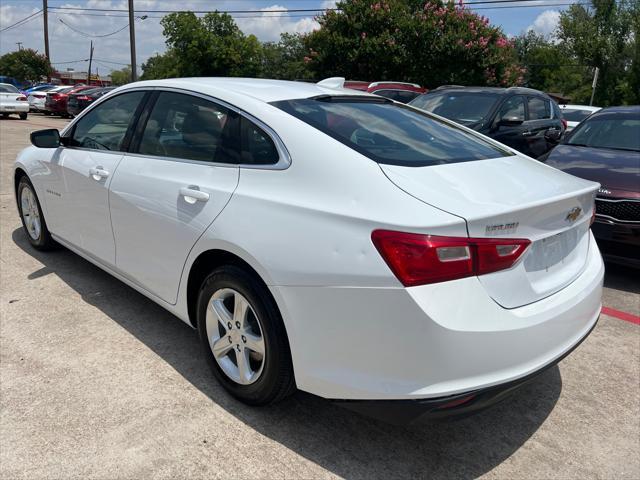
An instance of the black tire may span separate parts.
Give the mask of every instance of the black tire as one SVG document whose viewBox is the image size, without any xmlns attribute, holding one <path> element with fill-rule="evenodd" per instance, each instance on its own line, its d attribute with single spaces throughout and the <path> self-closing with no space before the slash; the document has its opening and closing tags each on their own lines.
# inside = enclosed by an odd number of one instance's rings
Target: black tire
<svg viewBox="0 0 640 480">
<path fill-rule="evenodd" d="M 205 357 L 216 378 L 229 393 L 246 404 L 253 405 L 266 405 L 280 401 L 295 391 L 295 383 L 289 345 L 285 328 L 277 306 L 266 286 L 252 273 L 236 265 L 226 265 L 216 269 L 203 281 L 198 298 L 197 313 L 199 334 Z M 256 381 L 247 385 L 238 383 L 229 377 L 222 369 L 214 357 L 208 338 L 206 322 L 206 311 L 213 294 L 222 289 L 232 289 L 240 293 L 249 303 L 259 323 L 265 347 L 262 370 Z"/>
<path fill-rule="evenodd" d="M 1 117 L 2 115 L 2 119 L 3 118 L 5 119 L 9 117 L 9 114 L 7 113 L 2 113 Z"/>
<path fill-rule="evenodd" d="M 49 111 L 44 110 L 42 113 L 46 116 L 50 116 L 51 114 L 51 112 Z"/>
<path fill-rule="evenodd" d="M 52 238 L 49 231 L 37 196 L 32 184 L 26 176 L 23 176 L 19 182 L 17 190 L 17 204 L 25 235 L 32 246 L 39 250 L 50 250 L 56 247 L 57 243 Z M 23 191 L 26 189 L 30 189 L 35 199 L 40 221 L 40 225 L 39 234 L 37 238 L 32 237 L 25 222 L 25 218 L 23 214 L 22 197 Z"/>
<path fill-rule="evenodd" d="M 28 114 L 26 113 L 20 113 L 19 116 L 21 120 L 27 120 L 28 116 Z"/>
</svg>

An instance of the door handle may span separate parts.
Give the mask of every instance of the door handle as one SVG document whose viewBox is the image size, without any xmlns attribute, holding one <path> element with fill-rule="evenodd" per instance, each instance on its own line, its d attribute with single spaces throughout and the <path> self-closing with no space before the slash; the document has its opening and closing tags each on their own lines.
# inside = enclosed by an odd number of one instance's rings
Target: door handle
<svg viewBox="0 0 640 480">
<path fill-rule="evenodd" d="M 536 132 L 528 131 L 524 131 L 523 133 L 522 131 L 522 136 L 527 137 L 536 135 Z"/>
<path fill-rule="evenodd" d="M 109 176 L 109 172 L 105 170 L 104 170 L 102 166 L 98 166 L 89 170 L 89 174 L 91 175 L 94 180 L 98 181 Z"/>
<path fill-rule="evenodd" d="M 208 201 L 210 197 L 209 193 L 205 192 L 193 188 L 183 187 L 180 190 L 180 195 L 182 195 L 185 201 L 190 204 L 194 204 L 198 201 L 204 202 Z"/>
</svg>

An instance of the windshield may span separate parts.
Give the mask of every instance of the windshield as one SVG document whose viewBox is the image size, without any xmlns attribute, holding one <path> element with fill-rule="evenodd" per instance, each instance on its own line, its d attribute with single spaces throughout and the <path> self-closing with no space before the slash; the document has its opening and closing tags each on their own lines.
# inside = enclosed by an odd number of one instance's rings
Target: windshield
<svg viewBox="0 0 640 480">
<path fill-rule="evenodd" d="M 474 123 L 483 119 L 489 114 L 497 99 L 496 95 L 489 93 L 475 93 L 450 91 L 441 93 L 431 93 L 420 96 L 410 102 L 410 105 L 436 114 L 451 119 L 460 123 Z"/>
<path fill-rule="evenodd" d="M 588 110 L 568 109 L 563 109 L 562 112 L 563 118 L 568 121 L 575 122 L 581 122 L 586 118 L 594 112 Z"/>
<path fill-rule="evenodd" d="M 8 84 L 0 84 L 0 92 L 3 93 L 19 93 L 19 91 L 15 86 Z"/>
<path fill-rule="evenodd" d="M 364 155 L 380 163 L 407 166 L 428 166 L 510 156 L 512 153 L 496 146 L 477 136 L 411 108 L 380 98 L 323 96 L 314 98 L 275 102 L 275 106 L 296 117 Z"/>
<path fill-rule="evenodd" d="M 566 143 L 570 145 L 586 146 L 596 148 L 604 148 L 624 150 L 640 151 L 640 116 L 618 116 L 605 115 L 593 117 L 580 124 L 575 130 Z"/>
</svg>

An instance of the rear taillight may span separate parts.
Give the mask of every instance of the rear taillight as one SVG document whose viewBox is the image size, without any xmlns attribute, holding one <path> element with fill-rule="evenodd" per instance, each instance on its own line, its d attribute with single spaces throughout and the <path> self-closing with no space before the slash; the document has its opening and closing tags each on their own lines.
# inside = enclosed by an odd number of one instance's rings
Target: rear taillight
<svg viewBox="0 0 640 480">
<path fill-rule="evenodd" d="M 568 126 L 568 125 L 567 121 L 563 118 L 562 117 L 561 122 L 563 126 L 563 129 L 566 130 Z"/>
<path fill-rule="evenodd" d="M 434 283 L 490 273 L 512 267 L 531 243 L 529 239 L 497 239 L 449 237 L 381 230 L 377 230 L 372 233 L 372 241 L 387 264 L 403 285 L 410 286 Z"/>
<path fill-rule="evenodd" d="M 27 101 L 27 97 L 25 96 L 20 96 L 15 99 L 18 101 Z"/>
</svg>

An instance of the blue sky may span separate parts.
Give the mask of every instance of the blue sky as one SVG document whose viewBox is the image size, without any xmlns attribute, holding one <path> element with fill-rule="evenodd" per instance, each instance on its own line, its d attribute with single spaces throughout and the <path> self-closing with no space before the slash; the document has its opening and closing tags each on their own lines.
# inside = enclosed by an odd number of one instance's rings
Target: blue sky
<svg viewBox="0 0 640 480">
<path fill-rule="evenodd" d="M 262 40 L 276 40 L 282 31 L 305 32 L 317 27 L 312 14 L 294 13 L 287 16 L 267 12 L 271 10 L 323 8 L 330 7 L 334 4 L 333 0 L 183 0 L 135 0 L 136 9 L 172 10 L 177 9 L 206 10 L 263 10 L 262 14 L 235 14 L 237 23 L 244 32 L 254 34 Z M 127 25 L 126 13 L 112 12 L 80 12 L 86 15 L 75 15 L 70 10 L 58 10 L 54 9 L 49 18 L 51 58 L 58 69 L 73 68 L 86 71 L 87 61 L 74 62 L 88 58 L 90 35 L 104 35 L 115 31 Z M 477 13 L 487 16 L 493 24 L 500 25 L 508 35 L 517 35 L 530 28 L 546 34 L 553 32 L 560 10 L 567 6 L 549 6 L 549 4 L 568 3 L 576 0 L 529 0 L 526 4 L 508 3 L 509 6 L 527 5 L 533 7 L 521 8 L 505 8 L 499 5 L 487 4 L 475 7 Z M 97 60 L 94 67 L 105 73 L 115 68 L 120 68 L 129 61 L 128 29 L 124 28 L 120 33 L 106 37 L 94 38 L 94 56 Z M 15 50 L 19 41 L 23 47 L 43 51 L 42 16 L 38 15 L 21 25 L 0 33 L 0 54 Z M 144 62 L 148 57 L 164 50 L 164 43 L 159 23 L 161 14 L 149 14 L 149 18 L 136 20 L 138 64 Z M 0 30 L 42 9 L 42 0 L 0 0 Z M 49 7 L 70 7 L 127 9 L 127 0 L 49 0 Z"/>
</svg>

